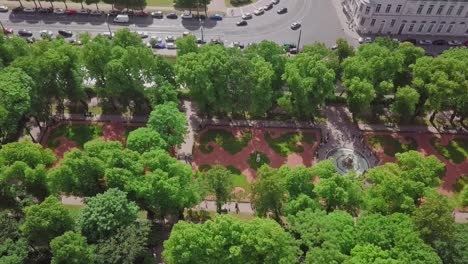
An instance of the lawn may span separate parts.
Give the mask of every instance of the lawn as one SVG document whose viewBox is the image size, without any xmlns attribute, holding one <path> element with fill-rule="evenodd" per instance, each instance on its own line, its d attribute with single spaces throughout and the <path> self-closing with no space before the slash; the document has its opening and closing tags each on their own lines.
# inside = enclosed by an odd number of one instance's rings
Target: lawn
<svg viewBox="0 0 468 264">
<path fill-rule="evenodd" d="M 251 2 L 252 4 L 252 0 L 238 1 L 240 0 L 235 1 L 231 0 L 225 0 L 225 3 L 226 7 L 238 7 L 250 4 Z"/>
<path fill-rule="evenodd" d="M 278 137 L 274 138 L 267 132 L 264 135 L 264 136 L 270 148 L 281 156 L 286 157 L 292 153 L 301 153 L 304 151 L 304 147 L 299 143 L 303 142 L 311 145 L 315 143 L 315 137 L 313 133 L 297 133 L 293 132 L 284 134 Z"/>
<path fill-rule="evenodd" d="M 147 0 L 147 2 L 146 2 L 148 7 L 154 6 L 157 7 L 172 7 L 174 3 L 174 1 L 172 0 Z"/>
<path fill-rule="evenodd" d="M 232 173 L 233 179 L 233 186 L 235 187 L 239 187 L 245 190 L 245 193 L 248 194 L 250 193 L 251 187 L 246 177 L 242 174 L 240 170 L 239 170 L 233 166 L 227 166 L 226 168 Z M 198 170 L 202 172 L 205 172 L 211 168 L 212 166 L 207 164 L 203 164 L 199 166 Z"/>
<path fill-rule="evenodd" d="M 409 144 L 405 144 L 400 142 L 399 140 L 394 138 L 390 136 L 373 135 L 368 137 L 368 142 L 373 148 L 378 150 L 383 149 L 385 154 L 391 157 L 395 157 L 395 154 L 398 153 L 406 152 L 410 150 L 416 150 L 417 144 L 414 139 L 410 137 L 406 137 L 405 140 L 410 142 Z"/>
<path fill-rule="evenodd" d="M 78 218 L 80 215 L 81 210 L 86 206 L 84 205 L 79 205 L 63 204 L 63 208 L 64 206 L 69 212 L 73 219 L 78 219 Z M 143 210 L 140 210 L 138 213 L 138 218 L 141 219 L 147 219 L 147 212 Z"/>
<path fill-rule="evenodd" d="M 451 140 L 448 145 L 441 145 L 440 140 L 434 137 L 435 138 L 431 138 L 431 143 L 434 148 L 438 151 L 440 155 L 456 164 L 463 163 L 468 157 L 468 139 L 462 139 L 460 138 Z"/>
<path fill-rule="evenodd" d="M 249 166 L 253 169 L 256 170 L 262 166 L 262 165 L 267 164 L 267 166 L 270 162 L 270 161 L 266 154 L 256 151 L 258 152 L 254 152 L 249 156 L 248 161 Z M 259 155 L 259 160 L 257 163 L 257 155 Z"/>
<path fill-rule="evenodd" d="M 49 148 L 57 148 L 60 144 L 60 142 L 56 140 L 59 137 L 63 136 L 70 140 L 75 142 L 78 146 L 83 147 L 84 144 L 89 141 L 101 137 L 103 134 L 103 129 L 101 125 L 62 125 L 57 128 L 53 130 L 48 139 L 47 144 Z"/>
<path fill-rule="evenodd" d="M 207 131 L 201 135 L 200 140 L 200 149 L 203 153 L 207 154 L 213 152 L 213 147 L 206 145 L 210 142 L 214 142 L 222 148 L 229 153 L 233 155 L 239 152 L 246 147 L 249 142 L 252 138 L 252 134 L 249 132 L 244 132 L 240 138 L 235 137 L 232 133 L 222 129 L 213 129 Z"/>
</svg>

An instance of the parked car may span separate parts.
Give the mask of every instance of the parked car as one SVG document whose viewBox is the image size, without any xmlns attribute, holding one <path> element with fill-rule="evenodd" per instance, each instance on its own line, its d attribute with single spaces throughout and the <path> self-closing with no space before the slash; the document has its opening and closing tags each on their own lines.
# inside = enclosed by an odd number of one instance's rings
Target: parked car
<svg viewBox="0 0 468 264">
<path fill-rule="evenodd" d="M 58 30 L 58 34 L 64 37 L 64 38 L 68 38 L 73 36 L 73 35 L 72 31 L 68 30 Z"/>
<path fill-rule="evenodd" d="M 170 13 L 166 15 L 166 18 L 171 19 L 177 19 L 178 17 L 176 13 Z"/>
<path fill-rule="evenodd" d="M 3 31 L 4 35 L 14 34 L 12 33 L 14 33 L 13 29 L 9 28 L 5 28 L 4 26 Z"/>
<path fill-rule="evenodd" d="M 301 26 L 301 22 L 295 22 L 293 23 L 292 23 L 290 27 L 292 28 L 290 29 L 296 30 L 300 28 Z"/>
<path fill-rule="evenodd" d="M 298 53 L 298 49 L 296 48 L 291 48 L 289 51 L 290 54 L 297 54 Z"/>
<path fill-rule="evenodd" d="M 181 15 L 181 18 L 184 19 L 192 19 L 193 17 L 192 13 L 185 13 Z"/>
<path fill-rule="evenodd" d="M 24 38 L 28 44 L 29 42 L 30 44 L 35 42 L 37 40 L 33 37 L 26 37 Z"/>
<path fill-rule="evenodd" d="M 23 8 L 23 12 L 28 13 L 33 13 L 37 10 L 34 8 Z"/>
<path fill-rule="evenodd" d="M 267 11 L 271 9 L 272 9 L 274 4 L 273 3 L 269 3 L 264 6 L 264 10 L 268 10 Z"/>
<path fill-rule="evenodd" d="M 167 43 L 166 46 L 167 49 L 177 49 L 177 47 L 175 43 L 171 42 L 172 43 Z"/>
<path fill-rule="evenodd" d="M 232 45 L 232 47 L 236 47 L 240 49 L 244 49 L 244 44 L 239 42 L 233 42 Z"/>
<path fill-rule="evenodd" d="M 23 8 L 21 7 L 16 7 L 12 9 L 12 13 L 18 13 L 23 11 Z"/>
<path fill-rule="evenodd" d="M 192 33 L 188 31 L 184 31 L 182 34 L 183 37 L 187 36 L 192 35 Z"/>
<path fill-rule="evenodd" d="M 264 14 L 264 9 L 263 8 L 259 8 L 255 10 L 254 13 L 254 14 L 258 16 Z"/>
<path fill-rule="evenodd" d="M 153 43 L 152 48 L 158 49 L 162 49 L 166 48 L 166 47 L 165 43 L 161 42 L 158 42 L 154 44 Z"/>
<path fill-rule="evenodd" d="M 5 6 L 0 6 L 0 12 L 8 12 L 9 8 Z"/>
<path fill-rule="evenodd" d="M 283 49 L 287 52 L 289 52 L 291 49 L 296 48 L 296 44 L 290 43 L 286 43 L 284 44 L 283 45 Z"/>
<path fill-rule="evenodd" d="M 174 41 L 176 40 L 174 36 L 170 35 L 166 36 L 165 39 L 166 43 L 172 42 L 176 42 Z"/>
<path fill-rule="evenodd" d="M 53 13 L 56 14 L 60 15 L 65 14 L 65 10 L 60 8 L 57 8 L 53 10 Z"/>
<path fill-rule="evenodd" d="M 139 12 L 135 12 L 134 15 L 138 17 L 147 17 L 148 15 L 149 14 L 144 11 L 137 11 Z"/>
<path fill-rule="evenodd" d="M 418 43 L 420 45 L 432 45 L 432 41 L 430 40 L 419 40 Z"/>
<path fill-rule="evenodd" d="M 67 39 L 67 42 L 73 45 L 82 45 L 82 42 L 79 40 L 74 38 L 71 38 Z"/>
<path fill-rule="evenodd" d="M 239 26 L 246 26 L 248 24 L 247 21 L 243 20 L 236 22 L 236 25 Z"/>
<path fill-rule="evenodd" d="M 461 46 L 463 45 L 462 41 L 456 40 L 450 40 L 452 41 L 448 41 L 448 45 L 451 46 Z"/>
<path fill-rule="evenodd" d="M 200 45 L 206 44 L 206 41 L 205 40 L 201 38 L 197 38 L 197 44 L 202 44 Z"/>
<path fill-rule="evenodd" d="M 214 39 L 213 37 L 210 41 L 211 44 L 222 45 L 224 46 L 224 42 L 223 40 L 218 38 L 219 39 Z"/>
<path fill-rule="evenodd" d="M 69 9 L 71 10 L 66 10 L 65 14 L 66 13 L 68 15 L 76 15 L 78 13 L 77 10 Z"/>
<path fill-rule="evenodd" d="M 277 10 L 278 15 L 279 14 L 283 14 L 287 13 L 288 9 L 285 7 L 283 7 Z"/>
<path fill-rule="evenodd" d="M 210 17 L 211 20 L 215 20 L 218 21 L 223 20 L 223 16 L 219 14 L 215 14 L 211 16 Z"/>
<path fill-rule="evenodd" d="M 109 38 L 107 39 L 112 39 L 114 35 L 113 33 L 109 32 L 103 32 L 103 33 L 99 35 L 102 35 L 104 37 Z"/>
<path fill-rule="evenodd" d="M 151 16 L 154 18 L 159 18 L 159 19 L 163 18 L 163 12 L 161 11 L 153 11 L 152 13 L 151 11 Z"/>
<path fill-rule="evenodd" d="M 468 47 L 468 41 L 465 41 L 464 44 L 464 46 Z"/>
<path fill-rule="evenodd" d="M 24 29 L 20 29 L 18 32 L 18 35 L 22 37 L 30 37 L 32 36 L 32 32 L 28 30 Z"/>
<path fill-rule="evenodd" d="M 277 4 L 281 1 L 277 0 L 272 0 L 271 2 L 276 5 Z"/>
<path fill-rule="evenodd" d="M 115 17 L 115 16 L 119 15 L 119 11 L 117 10 L 112 10 L 108 12 L 108 15 L 111 16 Z"/>
<path fill-rule="evenodd" d="M 148 37 L 148 32 L 141 31 L 137 31 L 136 33 L 139 37 L 143 39 Z"/>
<path fill-rule="evenodd" d="M 40 33 L 41 38 L 45 39 L 49 39 L 53 37 L 53 35 L 54 35 L 52 31 L 48 30 L 41 30 Z"/>
<path fill-rule="evenodd" d="M 128 23 L 129 21 L 129 16 L 127 15 L 117 15 L 114 19 L 113 21 L 117 23 Z"/>
<path fill-rule="evenodd" d="M 246 14 L 242 15 L 242 19 L 245 20 L 252 19 L 252 14 L 250 13 L 244 13 Z"/>
<path fill-rule="evenodd" d="M 438 39 L 440 40 L 437 40 L 433 41 L 433 45 L 438 45 L 438 46 L 442 45 L 446 45 L 448 44 L 446 40 Z"/>
<path fill-rule="evenodd" d="M 53 13 L 54 9 L 50 7 L 46 8 L 41 8 L 37 9 L 38 14 L 39 13 L 46 14 Z"/>
<path fill-rule="evenodd" d="M 102 16 L 103 14 L 103 12 L 98 10 L 92 10 L 90 13 L 91 16 Z"/>
<path fill-rule="evenodd" d="M 366 37 L 362 38 L 364 37 L 359 37 L 358 40 L 358 42 L 362 44 L 363 43 L 370 43 L 372 42 L 372 38 L 370 37 Z"/>
<path fill-rule="evenodd" d="M 77 13 L 81 15 L 86 15 L 90 14 L 91 10 L 89 9 L 81 9 L 77 10 Z"/>
</svg>

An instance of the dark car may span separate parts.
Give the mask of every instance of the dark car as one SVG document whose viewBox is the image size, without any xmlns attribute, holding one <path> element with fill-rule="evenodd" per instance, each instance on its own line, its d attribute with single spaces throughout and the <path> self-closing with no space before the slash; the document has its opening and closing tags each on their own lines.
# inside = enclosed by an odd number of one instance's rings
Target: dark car
<svg viewBox="0 0 468 264">
<path fill-rule="evenodd" d="M 66 38 L 70 37 L 74 36 L 73 35 L 72 31 L 68 30 L 58 30 L 58 34 Z"/>
<path fill-rule="evenodd" d="M 219 21 L 223 20 L 223 16 L 219 14 L 215 14 L 211 16 L 210 17 L 211 20 Z"/>
<path fill-rule="evenodd" d="M 278 9 L 277 12 L 278 14 L 282 14 L 287 13 L 288 9 L 285 7 Z"/>
<path fill-rule="evenodd" d="M 119 13 L 120 12 L 116 10 L 113 10 L 109 11 L 108 15 L 111 16 L 117 16 Z"/>
<path fill-rule="evenodd" d="M 179 16 L 175 13 L 170 13 L 166 15 L 166 18 L 171 19 L 177 19 L 178 17 Z"/>
<path fill-rule="evenodd" d="M 204 39 L 198 38 L 197 39 L 197 44 L 206 44 L 206 41 Z"/>
<path fill-rule="evenodd" d="M 264 7 L 264 10 L 269 10 L 273 8 L 273 3 L 268 3 L 270 4 L 266 4 Z"/>
<path fill-rule="evenodd" d="M 45 14 L 49 13 L 53 13 L 53 9 L 51 8 L 40 8 L 36 11 L 39 13 Z"/>
<path fill-rule="evenodd" d="M 23 11 L 23 8 L 21 7 L 16 7 L 12 9 L 12 13 L 19 13 Z"/>
<path fill-rule="evenodd" d="M 248 24 L 247 21 L 243 20 L 236 22 L 236 25 L 239 26 L 246 26 Z"/>
<path fill-rule="evenodd" d="M 446 40 L 438 39 L 440 40 L 436 40 L 431 43 L 434 45 L 448 45 L 448 42 Z"/>
<path fill-rule="evenodd" d="M 18 31 L 18 35 L 22 37 L 31 37 L 33 35 L 31 31 L 24 29 L 22 29 Z"/>
<path fill-rule="evenodd" d="M 149 14 L 144 11 L 138 11 L 140 12 L 135 12 L 135 14 L 134 15 L 138 17 L 147 17 L 148 15 Z"/>
<path fill-rule="evenodd" d="M 162 49 L 166 48 L 166 47 L 165 43 L 161 42 L 157 43 L 154 43 L 152 46 L 152 48 L 157 49 Z"/>
</svg>

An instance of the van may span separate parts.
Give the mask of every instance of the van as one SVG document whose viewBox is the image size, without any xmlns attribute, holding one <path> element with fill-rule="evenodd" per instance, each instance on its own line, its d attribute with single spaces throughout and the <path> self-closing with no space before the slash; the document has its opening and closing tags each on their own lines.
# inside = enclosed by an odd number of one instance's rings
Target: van
<svg viewBox="0 0 468 264">
<path fill-rule="evenodd" d="M 119 23 L 125 23 L 129 22 L 129 16 L 127 15 L 118 15 L 114 18 L 114 22 Z"/>
</svg>

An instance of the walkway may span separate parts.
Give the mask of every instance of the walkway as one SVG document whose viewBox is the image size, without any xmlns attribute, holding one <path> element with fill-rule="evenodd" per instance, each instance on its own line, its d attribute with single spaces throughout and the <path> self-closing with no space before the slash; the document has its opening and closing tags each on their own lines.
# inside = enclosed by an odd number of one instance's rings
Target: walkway
<svg viewBox="0 0 468 264">
<path fill-rule="evenodd" d="M 180 155 L 186 155 L 191 156 L 192 154 L 194 143 L 195 134 L 195 130 L 199 127 L 200 121 L 200 120 L 197 115 L 193 105 L 191 101 L 184 100 L 183 102 L 183 106 L 188 124 L 188 132 L 185 137 L 184 142 L 178 149 L 177 152 Z"/>
</svg>

